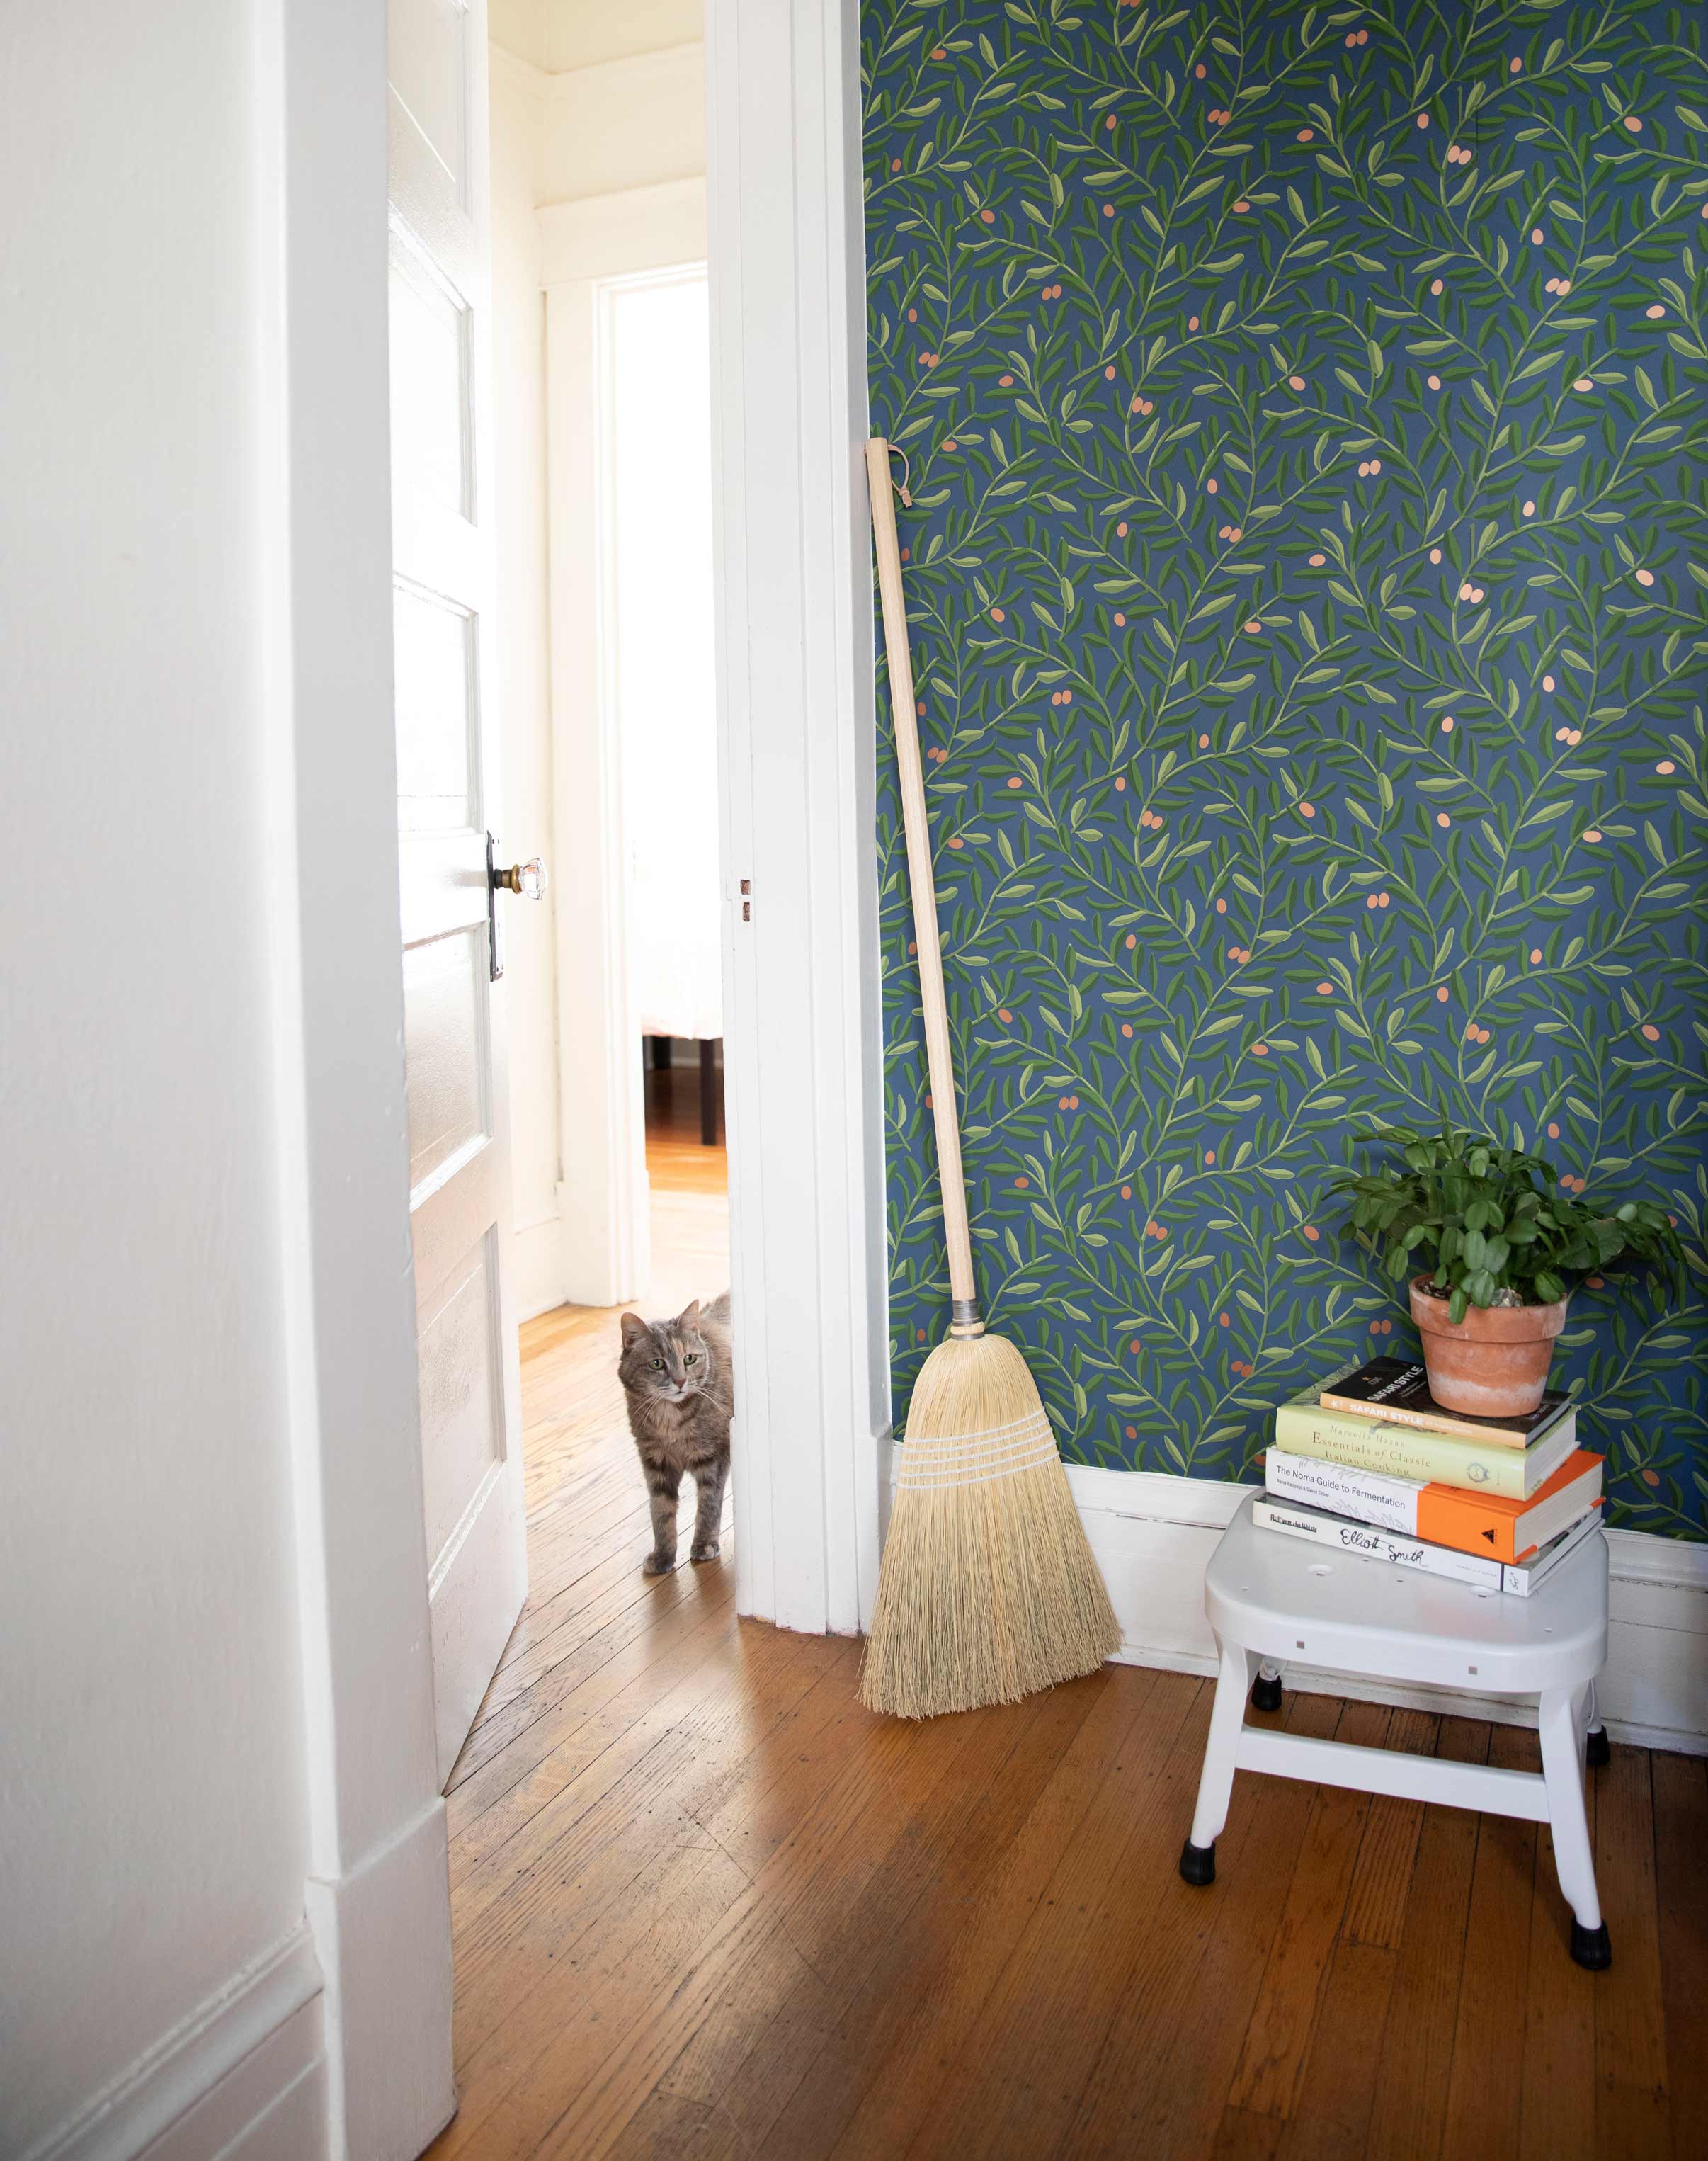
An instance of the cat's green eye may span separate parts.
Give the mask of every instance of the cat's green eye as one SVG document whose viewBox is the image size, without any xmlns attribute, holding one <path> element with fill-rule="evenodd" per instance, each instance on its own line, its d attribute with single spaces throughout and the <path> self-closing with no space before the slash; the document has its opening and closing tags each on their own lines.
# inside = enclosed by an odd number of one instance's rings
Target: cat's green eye
<svg viewBox="0 0 1708 2161">
<path fill-rule="evenodd" d="M 699 1354 L 687 1354 L 685 1360 L 686 1366 L 692 1366 L 700 1362 Z"/>
<path fill-rule="evenodd" d="M 662 1370 L 664 1362 L 662 1358 L 655 1357 L 650 1361 L 652 1367 L 658 1370 Z"/>
</svg>

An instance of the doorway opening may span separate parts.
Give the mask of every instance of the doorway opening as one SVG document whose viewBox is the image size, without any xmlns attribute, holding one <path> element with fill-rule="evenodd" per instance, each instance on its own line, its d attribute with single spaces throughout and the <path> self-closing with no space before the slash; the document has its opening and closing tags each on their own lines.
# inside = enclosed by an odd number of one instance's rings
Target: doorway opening
<svg viewBox="0 0 1708 2161">
<path fill-rule="evenodd" d="M 596 9 L 541 10 L 545 43 L 529 53 L 504 41 L 523 20 L 493 11 L 487 82 L 489 127 L 469 129 L 468 259 L 445 272 L 469 477 L 461 508 L 471 544 L 491 550 L 485 606 L 465 604 L 492 784 L 482 799 L 503 836 L 494 862 L 544 863 L 544 906 L 518 906 L 527 880 L 499 894 L 491 935 L 502 958 L 476 1038 L 494 1046 L 487 1128 L 508 1150 L 509 1210 L 487 1246 L 503 1283 L 490 1368 L 516 1376 L 508 1424 L 500 1388 L 486 1422 L 519 1478 L 527 1599 L 492 1637 L 485 1691 L 446 1778 L 456 1877 L 456 1831 L 531 1770 L 564 1720 L 568 1677 L 601 1671 L 619 1644 L 635 1659 L 680 1612 L 731 1608 L 735 1583 L 728 1490 L 718 1557 L 695 1567 L 688 1560 L 695 1481 L 682 1480 L 678 1567 L 663 1580 L 642 1572 L 653 1544 L 648 1489 L 628 1429 L 618 1366 L 625 1311 L 658 1321 L 720 1297 L 731 1281 L 723 1116 L 723 914 L 713 624 L 711 395 L 704 179 L 650 179 L 622 150 L 643 132 L 613 125 L 625 103 L 676 118 L 661 138 L 692 167 L 702 138 L 703 73 L 698 42 L 601 59 L 575 42 L 606 33 Z M 430 399 L 438 380 L 404 348 L 393 402 L 404 419 Z M 394 224 L 407 227 L 416 189 L 394 204 Z M 408 484 L 409 440 L 393 459 Z M 466 1395 L 459 1371 L 440 1393 Z M 676 11 L 697 41 L 698 13 Z"/>
</svg>

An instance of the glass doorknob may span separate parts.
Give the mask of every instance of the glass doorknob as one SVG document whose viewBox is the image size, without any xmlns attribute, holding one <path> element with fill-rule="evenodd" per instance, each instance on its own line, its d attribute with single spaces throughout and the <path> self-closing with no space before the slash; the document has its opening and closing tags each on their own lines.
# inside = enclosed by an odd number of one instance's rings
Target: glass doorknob
<svg viewBox="0 0 1708 2161">
<path fill-rule="evenodd" d="M 507 890 L 521 897 L 539 901 L 545 896 L 547 879 L 540 858 L 535 857 L 525 862 L 503 868 L 494 866 L 490 873 L 492 888 Z"/>
</svg>

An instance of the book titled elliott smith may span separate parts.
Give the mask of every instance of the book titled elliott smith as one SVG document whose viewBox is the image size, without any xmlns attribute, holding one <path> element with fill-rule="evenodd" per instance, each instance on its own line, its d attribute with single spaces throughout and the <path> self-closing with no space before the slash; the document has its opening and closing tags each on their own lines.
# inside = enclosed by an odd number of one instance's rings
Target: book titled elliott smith
<svg viewBox="0 0 1708 2161">
<path fill-rule="evenodd" d="M 1546 1393 L 1537 1409 L 1524 1418 L 1484 1419 L 1449 1410 L 1437 1403 L 1429 1392 L 1424 1367 L 1395 1358 L 1375 1358 L 1346 1374 L 1335 1376 L 1318 1391 L 1323 1408 L 1401 1424 L 1485 1444 L 1523 1448 L 1555 1422 L 1568 1405 L 1570 1398 L 1558 1391 Z"/>
<path fill-rule="evenodd" d="M 1601 1499 L 1603 1458 L 1580 1450 L 1575 1452 L 1528 1501 L 1464 1490 L 1439 1482 L 1424 1483 L 1301 1456 L 1271 1446 L 1265 1457 L 1265 1484 L 1271 1494 L 1463 1552 L 1479 1554 L 1510 1565 L 1521 1562 Z"/>
<path fill-rule="evenodd" d="M 1512 1565 L 1407 1537 L 1338 1515 L 1264 1495 L 1252 1505 L 1252 1521 L 1261 1527 L 1323 1547 L 1419 1570 L 1476 1588 L 1529 1596 L 1599 1524 L 1599 1511 L 1593 1507 L 1524 1562 Z"/>
</svg>

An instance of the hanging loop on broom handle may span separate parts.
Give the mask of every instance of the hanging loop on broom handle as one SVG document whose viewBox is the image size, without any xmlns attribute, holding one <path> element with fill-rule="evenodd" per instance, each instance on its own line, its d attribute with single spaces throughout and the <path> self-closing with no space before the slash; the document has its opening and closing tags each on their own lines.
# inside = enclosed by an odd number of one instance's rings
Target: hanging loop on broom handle
<svg viewBox="0 0 1708 2161">
<path fill-rule="evenodd" d="M 976 1336 L 983 1332 L 978 1315 L 958 1122 L 953 1055 L 947 1017 L 932 858 L 889 460 L 891 445 L 876 436 L 867 444 L 867 461 L 889 678 L 936 1147 L 939 1162 L 951 1299 L 951 1335 Z"/>
</svg>

